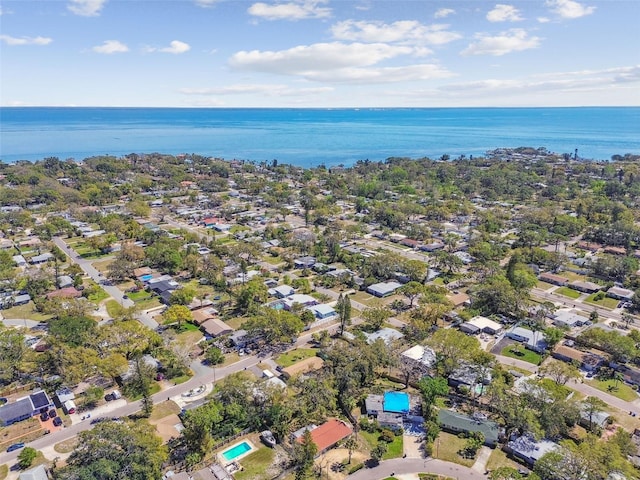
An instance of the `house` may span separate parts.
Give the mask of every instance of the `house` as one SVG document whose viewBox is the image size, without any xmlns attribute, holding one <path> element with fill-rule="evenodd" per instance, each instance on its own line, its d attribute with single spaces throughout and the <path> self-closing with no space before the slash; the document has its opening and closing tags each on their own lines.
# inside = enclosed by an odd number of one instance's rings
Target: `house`
<svg viewBox="0 0 640 480">
<path fill-rule="evenodd" d="M 627 289 L 621 287 L 613 286 L 608 289 L 606 293 L 609 297 L 620 300 L 631 301 L 635 293 L 633 290 Z"/>
<path fill-rule="evenodd" d="M 596 252 L 603 247 L 601 246 L 603 245 L 596 243 L 592 243 L 584 241 L 581 241 L 576 244 L 576 247 L 580 249 L 585 250 L 592 252 Z"/>
<path fill-rule="evenodd" d="M 541 281 L 555 285 L 561 286 L 565 286 L 569 283 L 569 279 L 565 277 L 547 272 L 539 274 L 538 279 Z"/>
<path fill-rule="evenodd" d="M 41 409 L 49 409 L 54 407 L 54 404 L 49 397 L 46 392 L 42 390 L 32 392 L 29 396 L 21 398 L 12 403 L 8 403 L 0 407 L 0 424 L 7 426 L 27 419 L 34 415 L 40 413 Z"/>
<path fill-rule="evenodd" d="M 203 324 L 207 321 L 216 317 L 217 317 L 218 312 L 214 307 L 205 308 L 199 309 L 192 311 L 193 324 L 194 323 L 199 326 Z"/>
<path fill-rule="evenodd" d="M 317 305 L 318 301 L 313 297 L 309 295 L 303 294 L 295 294 L 288 297 L 283 300 L 284 308 L 287 310 L 291 310 L 294 304 L 298 304 L 304 307 L 309 307 L 313 305 Z"/>
<path fill-rule="evenodd" d="M 433 252 L 444 248 L 444 243 L 439 242 L 436 242 L 432 243 L 420 245 L 419 249 L 423 251 L 429 252 Z"/>
<path fill-rule="evenodd" d="M 594 371 L 605 362 L 605 358 L 597 353 L 580 351 L 565 345 L 558 345 L 552 352 L 552 357 L 559 360 L 571 363 L 577 363 L 584 369 L 588 371 Z"/>
<path fill-rule="evenodd" d="M 78 298 L 82 296 L 82 292 L 78 290 L 74 287 L 66 287 L 47 293 L 46 296 L 47 299 L 56 298 Z"/>
<path fill-rule="evenodd" d="M 621 255 L 623 256 L 627 254 L 626 249 L 622 247 L 608 246 L 604 248 L 604 253 L 616 255 Z"/>
<path fill-rule="evenodd" d="M 506 332 L 505 336 L 516 341 L 524 344 L 526 348 L 538 353 L 543 353 L 546 349 L 548 345 L 544 338 L 544 333 L 540 331 L 533 331 L 523 327 L 515 326 Z"/>
<path fill-rule="evenodd" d="M 54 255 L 48 252 L 43 254 L 35 256 L 30 259 L 30 263 L 34 265 L 41 264 L 45 263 L 54 258 Z"/>
<path fill-rule="evenodd" d="M 514 457 L 523 461 L 531 467 L 544 455 L 558 449 L 558 444 L 549 440 L 543 440 L 535 441 L 533 437 L 526 434 L 511 440 L 505 445 L 504 449 L 506 452 Z"/>
<path fill-rule="evenodd" d="M 140 357 L 141 361 L 146 365 L 155 371 L 159 369 L 161 366 L 159 361 L 149 354 L 145 354 Z M 128 380 L 130 378 L 135 374 L 136 366 L 135 360 L 130 360 L 128 364 L 128 370 L 124 374 L 120 375 L 120 378 L 123 382 Z"/>
<path fill-rule="evenodd" d="M 585 293 L 591 294 L 600 291 L 602 287 L 596 283 L 585 281 L 573 281 L 568 284 L 569 288 Z"/>
<path fill-rule="evenodd" d="M 420 244 L 421 243 L 416 240 L 408 238 L 404 238 L 399 242 L 401 245 L 409 247 L 413 249 L 417 249 Z"/>
<path fill-rule="evenodd" d="M 495 447 L 498 441 L 499 435 L 499 429 L 497 423 L 487 420 L 480 420 L 460 413 L 445 409 L 438 410 L 438 422 L 443 430 L 453 433 L 466 433 L 479 432 L 483 434 L 484 438 L 484 445 L 491 447 Z"/>
<path fill-rule="evenodd" d="M 369 394 L 365 399 L 365 408 L 368 415 L 373 416 L 377 416 L 384 411 L 384 399 L 383 395 L 373 394 Z"/>
<path fill-rule="evenodd" d="M 458 251 L 453 253 L 453 255 L 457 257 L 461 260 L 464 265 L 468 265 L 474 262 L 476 260 L 467 252 L 462 251 Z"/>
<path fill-rule="evenodd" d="M 451 295 L 447 295 L 447 299 L 452 303 L 455 308 L 462 306 L 466 306 L 470 305 L 470 296 L 465 293 L 456 293 Z"/>
<path fill-rule="evenodd" d="M 491 335 L 495 335 L 502 331 L 502 325 L 494 321 L 482 316 L 477 316 L 466 322 L 462 323 L 459 328 L 462 332 L 470 334 L 475 334 L 481 332 L 486 333 Z"/>
<path fill-rule="evenodd" d="M 312 425 L 303 429 L 303 434 L 296 438 L 297 442 L 302 443 L 304 435 L 304 431 L 309 430 L 311 435 L 311 439 L 317 448 L 317 455 L 322 454 L 353 433 L 352 427 L 340 420 L 336 419 L 332 419 L 319 426 Z"/>
<path fill-rule="evenodd" d="M 337 313 L 334 308 L 326 304 L 320 304 L 318 305 L 314 305 L 307 307 L 307 310 L 311 311 L 317 319 L 322 320 L 335 317 Z"/>
<path fill-rule="evenodd" d="M 29 294 L 21 294 L 13 297 L 13 305 L 15 306 L 24 305 L 30 302 L 31 298 Z"/>
<path fill-rule="evenodd" d="M 201 324 L 200 327 L 204 332 L 213 337 L 225 335 L 233 332 L 234 330 L 223 321 L 219 319 L 215 318 L 210 318 Z"/>
<path fill-rule="evenodd" d="M 229 339 L 232 344 L 233 345 L 239 348 L 243 348 L 246 344 L 247 338 L 247 331 L 243 329 L 239 329 L 241 330 L 237 330 L 230 335 Z"/>
<path fill-rule="evenodd" d="M 62 387 L 55 392 L 55 399 L 57 400 L 57 404 L 61 406 L 63 404 L 67 401 L 75 399 L 75 395 L 70 389 L 66 387 Z"/>
<path fill-rule="evenodd" d="M 70 287 L 74 285 L 74 279 L 71 277 L 67 275 L 62 275 L 57 278 L 59 288 L 65 288 Z"/>
<path fill-rule="evenodd" d="M 319 370 L 323 368 L 324 364 L 324 360 L 319 357 L 310 357 L 304 360 L 303 360 L 281 370 L 282 376 L 287 380 L 299 374 L 304 374 L 310 372 Z"/>
<path fill-rule="evenodd" d="M 404 337 L 404 334 L 393 328 L 386 327 L 372 333 L 363 332 L 367 340 L 367 343 L 371 344 L 380 339 L 387 345 L 391 345 L 393 341 Z"/>
<path fill-rule="evenodd" d="M 19 267 L 23 267 L 27 265 L 26 259 L 21 255 L 16 255 L 12 257 L 13 262 Z"/>
<path fill-rule="evenodd" d="M 307 256 L 303 257 L 300 257 L 294 260 L 294 265 L 296 269 L 312 268 L 315 264 L 316 262 L 316 258 L 312 256 Z"/>
<path fill-rule="evenodd" d="M 41 464 L 35 467 L 20 473 L 18 480 L 48 480 L 49 478 L 47 470 L 45 466 Z"/>
<path fill-rule="evenodd" d="M 382 298 L 392 295 L 398 288 L 403 287 L 400 283 L 393 281 L 383 282 L 375 284 L 369 286 L 366 291 L 374 296 Z"/>
<path fill-rule="evenodd" d="M 596 427 L 603 429 L 605 428 L 611 416 L 609 412 L 601 411 L 596 411 L 589 414 L 589 409 L 586 404 L 582 403 L 580 410 L 580 415 L 579 424 L 585 428 Z"/>
<path fill-rule="evenodd" d="M 490 369 L 481 367 L 473 364 L 463 364 L 452 373 L 449 375 L 448 380 L 449 386 L 456 387 L 462 386 L 470 388 L 475 387 L 478 385 L 487 385 L 491 383 L 492 377 L 490 371 Z"/>
<path fill-rule="evenodd" d="M 404 416 L 398 413 L 387 412 L 383 412 L 377 415 L 377 421 L 379 425 L 383 428 L 388 428 L 392 430 L 399 430 L 403 428 L 404 424 Z"/>
<path fill-rule="evenodd" d="M 401 353 L 402 358 L 414 363 L 419 366 L 428 369 L 432 369 L 436 362 L 436 352 L 429 347 L 426 347 L 421 345 L 417 345 Z"/>
<path fill-rule="evenodd" d="M 277 297 L 278 298 L 284 298 L 294 294 L 296 290 L 292 287 L 288 285 L 281 285 L 274 288 L 269 289 L 268 292 L 269 294 Z"/>
<path fill-rule="evenodd" d="M 587 318 L 577 314 L 576 310 L 563 309 L 555 312 L 552 316 L 554 324 L 559 327 L 567 327 L 572 328 L 582 326 L 587 320 Z"/>
</svg>

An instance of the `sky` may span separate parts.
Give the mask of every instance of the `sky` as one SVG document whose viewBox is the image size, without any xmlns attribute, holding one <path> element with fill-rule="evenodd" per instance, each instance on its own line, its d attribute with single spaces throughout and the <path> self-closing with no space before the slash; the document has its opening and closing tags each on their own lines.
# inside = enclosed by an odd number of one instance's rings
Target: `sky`
<svg viewBox="0 0 640 480">
<path fill-rule="evenodd" d="M 159 0 L 0 0 L 0 106 L 270 107 L 466 107 L 571 106 L 640 106 L 640 0 L 410 0 Z"/>
</svg>

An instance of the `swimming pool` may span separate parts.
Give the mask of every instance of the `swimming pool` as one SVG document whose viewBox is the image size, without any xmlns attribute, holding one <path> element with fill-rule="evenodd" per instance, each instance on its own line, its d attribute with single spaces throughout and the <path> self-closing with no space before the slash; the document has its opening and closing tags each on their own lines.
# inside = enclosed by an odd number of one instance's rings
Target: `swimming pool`
<svg viewBox="0 0 640 480">
<path fill-rule="evenodd" d="M 238 459 L 246 455 L 255 448 L 247 441 L 242 441 L 244 442 L 239 443 L 224 451 L 221 455 L 225 461 L 230 462 Z"/>
<path fill-rule="evenodd" d="M 145 274 L 140 277 L 141 280 L 145 282 L 153 278 L 153 275 L 151 274 Z"/>
<path fill-rule="evenodd" d="M 408 394 L 401 392 L 385 392 L 384 395 L 384 412 L 404 413 L 408 413 L 410 408 L 410 403 Z"/>
</svg>

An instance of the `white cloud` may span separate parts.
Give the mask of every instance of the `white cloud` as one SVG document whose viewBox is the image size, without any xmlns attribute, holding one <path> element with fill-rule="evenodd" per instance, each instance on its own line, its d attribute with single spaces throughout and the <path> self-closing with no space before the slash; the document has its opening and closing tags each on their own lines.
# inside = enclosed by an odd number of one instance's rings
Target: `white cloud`
<svg viewBox="0 0 640 480">
<path fill-rule="evenodd" d="M 108 0 L 69 0 L 69 4 L 67 6 L 68 10 L 77 15 L 82 16 L 98 16 L 103 8 L 107 1 Z"/>
<path fill-rule="evenodd" d="M 197 89 L 187 88 L 180 89 L 180 92 L 186 95 L 235 95 L 256 94 L 281 97 L 288 96 L 303 96 L 326 93 L 334 91 L 335 90 L 331 87 L 292 88 L 286 85 L 278 84 L 238 84 L 228 86 Z"/>
<path fill-rule="evenodd" d="M 422 81 L 436 79 L 448 78 L 455 75 L 439 65 L 431 64 L 417 64 L 397 67 L 363 68 L 348 67 L 331 71 L 316 71 L 306 72 L 304 77 L 309 80 L 331 83 L 354 84 L 376 84 L 395 83 L 420 80 Z"/>
<path fill-rule="evenodd" d="M 561 17 L 567 19 L 574 19 L 589 15 L 595 11 L 596 7 L 592 6 L 585 6 L 573 0 L 547 0 L 546 5 L 550 7 L 552 11 Z"/>
<path fill-rule="evenodd" d="M 152 52 L 156 51 L 164 53 L 179 54 L 185 53 L 191 49 L 190 45 L 184 42 L 179 41 L 175 40 L 170 42 L 170 46 L 168 47 L 158 49 L 152 48 L 147 50 Z"/>
<path fill-rule="evenodd" d="M 496 36 L 490 36 L 486 34 L 476 34 L 477 41 L 469 45 L 466 49 L 461 52 L 462 56 L 475 55 L 488 55 L 501 56 L 513 52 L 537 48 L 540 44 L 541 39 L 538 37 L 529 37 L 526 31 L 522 29 L 511 29 Z"/>
<path fill-rule="evenodd" d="M 547 17 L 538 17 L 537 20 L 540 23 L 549 23 L 550 21 L 551 20 Z"/>
<path fill-rule="evenodd" d="M 195 0 L 195 4 L 198 6 L 203 7 L 211 7 L 220 1 L 221 0 Z"/>
<path fill-rule="evenodd" d="M 93 47 L 92 50 L 97 53 L 104 54 L 109 54 L 129 52 L 129 48 L 124 44 L 116 40 L 107 40 L 101 45 Z"/>
<path fill-rule="evenodd" d="M 323 6 L 327 3 L 327 0 L 294 0 L 287 2 L 279 2 L 272 4 L 261 2 L 255 3 L 249 7 L 248 12 L 251 15 L 262 18 L 266 20 L 297 20 L 315 18 L 325 18 L 331 16 L 331 9 Z"/>
<path fill-rule="evenodd" d="M 362 21 L 346 20 L 332 26 L 331 31 L 334 38 L 341 40 L 368 42 L 393 42 L 407 44 L 422 44 L 441 45 L 462 38 L 460 34 L 446 30 L 448 25 L 437 24 L 428 26 L 413 20 L 396 21 L 390 24 L 374 21 Z"/>
<path fill-rule="evenodd" d="M 445 18 L 448 16 L 456 13 L 455 10 L 448 8 L 440 8 L 435 12 L 434 17 L 435 18 Z"/>
<path fill-rule="evenodd" d="M 38 36 L 39 37 L 14 37 L 7 35 L 0 35 L 0 40 L 10 46 L 27 45 L 47 45 L 53 41 L 51 38 Z"/>
<path fill-rule="evenodd" d="M 347 44 L 336 42 L 330 43 L 320 43 L 307 46 L 298 46 L 287 50 L 275 51 L 240 51 L 233 55 L 229 62 L 232 67 L 242 69 L 272 73 L 295 75 L 304 74 L 311 71 L 326 70 L 373 65 L 383 60 L 413 53 L 413 49 L 405 46 L 392 46 L 380 43 L 370 44 L 355 43 Z"/>
<path fill-rule="evenodd" d="M 504 22 L 509 21 L 514 22 L 523 20 L 518 9 L 511 5 L 501 4 L 496 4 L 495 8 L 487 13 L 486 17 L 488 21 L 493 22 Z"/>
</svg>

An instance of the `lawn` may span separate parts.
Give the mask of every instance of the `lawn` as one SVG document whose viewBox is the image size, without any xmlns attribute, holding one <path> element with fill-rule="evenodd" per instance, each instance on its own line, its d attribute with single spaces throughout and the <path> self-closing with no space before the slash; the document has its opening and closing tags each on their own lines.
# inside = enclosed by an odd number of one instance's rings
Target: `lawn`
<svg viewBox="0 0 640 480">
<path fill-rule="evenodd" d="M 28 442 L 37 439 L 43 435 L 43 430 L 38 419 L 32 416 L 30 419 L 23 421 L 1 429 L 0 432 L 0 451 L 5 451 L 8 446 L 14 443 L 21 442 Z"/>
<path fill-rule="evenodd" d="M 35 306 L 33 302 L 30 302 L 27 304 L 13 307 L 2 311 L 3 317 L 7 319 L 28 319 L 36 321 L 44 321 L 49 319 L 52 317 L 49 315 L 45 315 L 35 310 Z"/>
<path fill-rule="evenodd" d="M 227 325 L 235 330 L 241 329 L 243 324 L 244 323 L 249 319 L 245 317 L 236 317 L 226 320 L 224 320 Z"/>
<path fill-rule="evenodd" d="M 78 444 L 78 437 L 74 436 L 69 439 L 65 440 L 54 445 L 54 450 L 58 453 L 64 454 L 70 453 L 75 449 Z"/>
<path fill-rule="evenodd" d="M 592 294 L 587 297 L 583 302 L 599 306 L 604 308 L 611 309 L 616 308 L 619 301 L 613 298 L 608 297 L 604 297 L 600 300 L 594 300 L 597 294 Z"/>
<path fill-rule="evenodd" d="M 402 457 L 403 453 L 403 438 L 401 435 L 395 437 L 393 442 L 387 444 L 387 450 L 383 456 L 381 460 L 387 460 Z M 380 435 L 380 431 L 372 432 L 360 431 L 359 434 L 363 438 L 364 438 L 370 449 L 373 449 L 380 441 L 379 439 Z"/>
<path fill-rule="evenodd" d="M 297 348 L 293 350 L 280 355 L 276 358 L 276 362 L 280 365 L 285 368 L 290 366 L 302 360 L 315 356 L 317 351 L 316 349 L 304 348 Z"/>
<path fill-rule="evenodd" d="M 555 286 L 551 284 L 543 281 L 541 281 L 539 280 L 536 285 L 536 288 L 543 289 L 541 290 L 546 290 Z"/>
<path fill-rule="evenodd" d="M 499 448 L 495 448 L 492 452 L 490 456 L 486 466 L 486 470 L 492 471 L 497 469 L 501 467 L 509 467 L 517 469 L 522 468 L 520 464 L 508 458 L 506 453 Z"/>
<path fill-rule="evenodd" d="M 123 310 L 123 308 L 116 300 L 112 299 L 113 300 L 108 300 L 106 303 L 106 310 L 110 317 L 115 317 L 121 314 Z"/>
<path fill-rule="evenodd" d="M 561 295 L 568 297 L 572 299 L 576 299 L 583 295 L 579 292 L 570 288 L 566 287 L 561 287 L 557 289 L 553 292 L 553 293 Z"/>
<path fill-rule="evenodd" d="M 180 408 L 175 402 L 168 400 L 170 401 L 165 401 L 158 404 L 154 405 L 153 411 L 149 419 L 150 420 L 159 420 L 168 416 L 172 414 L 176 414 L 180 413 Z"/>
<path fill-rule="evenodd" d="M 136 292 L 134 292 L 128 293 L 128 298 L 137 303 L 138 302 L 148 299 L 154 296 L 154 294 L 143 289 Z"/>
<path fill-rule="evenodd" d="M 354 301 L 367 305 L 371 301 L 376 299 L 376 297 L 365 292 L 359 291 L 354 294 L 350 296 L 351 300 Z"/>
<path fill-rule="evenodd" d="M 616 383 L 613 379 L 607 380 L 605 381 L 594 378 L 595 379 L 587 379 L 586 383 L 593 387 L 617 397 L 623 400 L 630 402 L 639 399 L 638 394 L 629 386 L 621 382 Z"/>
<path fill-rule="evenodd" d="M 176 342 L 186 346 L 193 346 L 201 340 L 204 336 L 195 325 L 188 323 L 183 323 L 182 327 L 188 326 L 190 328 L 186 329 L 182 328 L 181 332 L 177 335 L 175 340 Z"/>
<path fill-rule="evenodd" d="M 109 267 L 109 265 L 114 261 L 111 259 L 104 259 L 106 260 L 96 261 L 92 262 L 92 266 L 97 270 L 102 273 L 106 273 L 108 271 Z"/>
<path fill-rule="evenodd" d="M 7 465 L 5 464 L 1 465 L 0 466 L 0 480 L 4 480 L 7 477 L 8 473 L 9 470 Z"/>
<path fill-rule="evenodd" d="M 103 288 L 99 287 L 96 291 L 96 292 L 90 295 L 89 295 L 87 299 L 91 302 L 97 304 L 106 299 L 110 297 L 110 296 Z"/>
<path fill-rule="evenodd" d="M 245 457 L 239 461 L 243 468 L 242 472 L 234 473 L 234 478 L 237 480 L 250 480 L 271 479 L 274 475 L 266 473 L 273 463 L 275 455 L 275 451 L 273 449 L 266 447 L 261 447 L 255 452 Z"/>
<path fill-rule="evenodd" d="M 269 254 L 263 256 L 263 260 L 268 263 L 276 266 L 284 262 L 284 260 L 279 256 L 274 257 Z"/>
<path fill-rule="evenodd" d="M 161 386 L 156 382 L 152 382 L 149 389 L 149 396 L 153 395 L 157 393 L 161 390 Z M 127 396 L 127 399 L 132 402 L 142 399 L 142 395 L 137 395 L 135 396 Z"/>
<path fill-rule="evenodd" d="M 535 365 L 539 365 L 542 359 L 540 355 L 530 350 L 526 349 L 522 346 L 519 346 L 516 350 L 515 345 L 511 345 L 506 347 L 501 351 L 501 355 L 512 358 L 522 360 Z"/>
<path fill-rule="evenodd" d="M 474 463 L 474 459 L 465 459 L 457 453 L 464 448 L 467 442 L 467 440 L 445 432 L 441 432 L 434 443 L 433 452 L 433 458 L 460 464 L 464 466 L 471 467 Z"/>
</svg>

